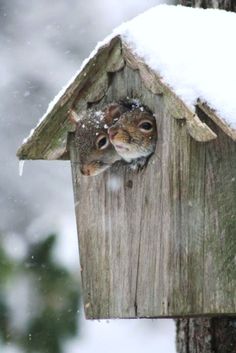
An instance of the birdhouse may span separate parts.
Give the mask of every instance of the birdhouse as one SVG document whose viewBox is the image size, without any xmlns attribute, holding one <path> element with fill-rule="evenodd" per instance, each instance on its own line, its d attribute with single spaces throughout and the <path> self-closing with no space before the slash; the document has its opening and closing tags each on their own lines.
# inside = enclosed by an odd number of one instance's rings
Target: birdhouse
<svg viewBox="0 0 236 353">
<path fill-rule="evenodd" d="M 76 76 L 57 98 L 39 124 L 17 152 L 20 159 L 71 160 L 71 165 L 79 245 L 85 316 L 90 319 L 119 318 L 145 318 L 236 314 L 235 286 L 236 282 L 235 257 L 236 241 L 236 130 L 211 107 L 203 97 L 195 102 L 195 110 L 176 92 L 159 72 L 134 50 L 124 35 L 118 34 L 113 36 L 95 50 Z M 83 176 L 80 171 L 79 152 L 76 146 L 75 135 L 76 125 L 70 119 L 71 109 L 79 116 L 90 108 L 101 110 L 108 104 L 126 98 L 140 101 L 154 113 L 157 126 L 157 139 L 156 148 L 146 167 L 139 171 L 131 169 L 128 163 L 118 161 L 104 172 L 93 177 Z"/>
</svg>

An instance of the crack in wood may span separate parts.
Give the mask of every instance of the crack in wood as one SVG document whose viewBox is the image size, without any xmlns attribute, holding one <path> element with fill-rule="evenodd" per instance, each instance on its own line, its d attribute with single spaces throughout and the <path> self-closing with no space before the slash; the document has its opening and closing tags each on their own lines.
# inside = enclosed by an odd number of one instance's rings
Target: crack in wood
<svg viewBox="0 0 236 353">
<path fill-rule="evenodd" d="M 138 283 L 139 271 L 140 259 L 141 243 L 141 231 L 140 233 L 139 240 L 138 255 L 137 268 L 136 281 L 135 296 L 134 307 L 135 313 L 135 317 L 138 317 Z"/>
</svg>

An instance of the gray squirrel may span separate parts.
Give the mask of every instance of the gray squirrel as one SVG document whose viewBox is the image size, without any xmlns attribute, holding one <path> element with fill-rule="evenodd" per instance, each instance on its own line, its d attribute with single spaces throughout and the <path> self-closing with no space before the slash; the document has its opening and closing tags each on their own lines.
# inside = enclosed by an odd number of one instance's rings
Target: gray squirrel
<svg viewBox="0 0 236 353">
<path fill-rule="evenodd" d="M 108 128 L 119 119 L 120 115 L 127 111 L 126 107 L 117 103 L 110 103 L 102 110 L 96 110 L 91 108 L 83 112 L 79 115 L 73 110 L 70 113 L 70 119 L 76 123 L 75 140 L 75 145 L 79 152 L 79 161 L 81 173 L 86 176 L 94 176 L 104 171 L 121 158 L 109 140 Z"/>
<path fill-rule="evenodd" d="M 156 122 L 154 116 L 147 111 L 142 107 L 137 107 L 130 111 L 123 113 L 118 120 L 108 130 L 109 138 L 115 149 L 118 154 L 127 162 L 132 164 L 133 166 L 138 165 L 139 167 L 145 165 L 148 157 L 154 152 L 156 144 L 157 136 Z"/>
<path fill-rule="evenodd" d="M 86 176 L 94 176 L 103 172 L 116 162 L 122 159 L 133 166 L 138 163 L 139 167 L 145 165 L 148 157 L 154 152 L 155 148 L 157 135 L 156 128 L 156 122 L 152 113 L 134 101 L 121 101 L 109 104 L 102 110 L 98 110 L 91 108 L 85 111 L 78 116 L 76 112 L 72 110 L 70 113 L 71 120 L 76 122 L 75 142 L 79 152 L 79 160 L 81 173 Z"/>
</svg>

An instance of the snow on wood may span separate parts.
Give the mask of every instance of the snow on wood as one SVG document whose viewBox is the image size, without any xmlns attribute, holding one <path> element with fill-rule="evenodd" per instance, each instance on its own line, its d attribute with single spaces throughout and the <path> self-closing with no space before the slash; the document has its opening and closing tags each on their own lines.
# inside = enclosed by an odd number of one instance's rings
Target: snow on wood
<svg viewBox="0 0 236 353">
<path fill-rule="evenodd" d="M 236 129 L 236 101 L 235 97 L 236 77 L 235 63 L 236 59 L 236 48 L 234 44 L 234 33 L 236 33 L 236 14 L 220 10 L 200 9 L 178 6 L 159 5 L 149 10 L 114 30 L 113 34 L 98 43 L 96 47 L 84 61 L 78 71 L 67 84 L 50 103 L 46 112 L 39 122 L 43 120 L 88 62 L 97 52 L 100 47 L 108 43 L 115 34 L 120 34 L 134 51 L 139 56 L 153 69 L 161 74 L 164 81 L 170 85 L 174 90 L 188 105 L 193 106 L 200 99 L 207 102 L 212 108 L 216 109 L 220 116 Z"/>
<path fill-rule="evenodd" d="M 48 109 L 43 118 L 44 119 L 52 108 L 75 78 L 82 70 L 86 64 L 97 52 L 100 47 L 109 42 L 113 36 L 120 34 L 134 52 L 146 63 L 163 77 L 163 81 L 168 84 L 183 101 L 192 108 L 196 104 L 198 99 L 205 101 L 232 127 L 236 130 L 236 101 L 235 97 L 236 77 L 236 47 L 234 43 L 234 35 L 236 31 L 236 14 L 217 9 L 199 9 L 180 6 L 159 5 L 147 11 L 117 28 L 114 32 L 99 43 L 87 59 L 85 59 L 80 69 L 49 105 Z"/>
<path fill-rule="evenodd" d="M 236 14 L 220 10 L 210 9 L 205 10 L 180 6 L 159 5 L 145 12 L 115 29 L 112 35 L 107 36 L 103 41 L 99 42 L 88 58 L 85 59 L 77 72 L 50 103 L 46 112 L 39 122 L 37 126 L 42 122 L 85 66 L 96 54 L 99 48 L 108 43 L 115 35 L 119 34 L 135 52 L 141 58 L 153 69 L 162 75 L 164 81 L 172 87 L 177 95 L 181 98 L 191 107 L 195 105 L 198 98 L 209 103 L 226 122 L 236 129 L 236 101 L 235 97 L 236 77 L 235 63 L 236 59 L 236 47 L 234 43 L 234 35 L 236 31 Z"/>
<path fill-rule="evenodd" d="M 205 101 L 232 127 L 236 129 L 236 101 L 235 97 L 236 77 L 236 49 L 234 35 L 236 31 L 236 14 L 220 10 L 188 8 L 181 6 L 173 6 L 161 5 L 149 10 L 123 25 L 114 32 L 120 34 L 137 56 L 141 57 L 143 61 L 162 76 L 164 82 L 168 84 L 183 101 L 191 107 L 195 105 L 198 99 Z"/>
<path fill-rule="evenodd" d="M 35 129 L 31 130 L 29 137 L 23 141 L 23 145 L 18 152 L 18 156 L 23 159 L 57 159 L 64 158 L 66 142 L 61 143 L 60 141 L 66 141 L 67 131 L 72 131 L 71 122 L 67 121 L 68 112 L 76 94 L 92 79 L 94 85 L 90 85 L 89 102 L 99 101 L 103 96 L 108 88 L 108 72 L 118 72 L 124 65 L 125 54 L 130 51 L 133 57 L 140 61 L 138 67 L 141 76 L 146 86 L 155 94 L 162 94 L 162 83 L 170 88 L 178 98 L 194 115 L 196 104 L 202 110 L 209 113 L 211 119 L 217 123 L 227 135 L 236 141 L 236 101 L 235 97 L 236 77 L 236 47 L 234 43 L 234 33 L 236 33 L 236 14 L 214 9 L 200 9 L 178 6 L 158 5 L 117 28 L 107 37 L 99 43 L 69 82 L 50 103 L 48 109 L 37 125 Z M 194 138 L 200 141 L 209 141 L 217 136 L 204 124 L 196 129 L 196 125 L 193 121 L 188 124 L 188 128 Z M 48 136 L 44 141 L 38 141 L 49 127 L 56 132 L 53 143 L 48 141 Z M 54 128 L 52 128 L 52 119 L 55 115 Z M 46 134 L 52 139 L 51 132 Z M 76 99 L 81 100 L 80 94 Z M 99 87 L 95 87 L 97 81 Z M 160 78 L 159 83 L 156 77 Z"/>
</svg>

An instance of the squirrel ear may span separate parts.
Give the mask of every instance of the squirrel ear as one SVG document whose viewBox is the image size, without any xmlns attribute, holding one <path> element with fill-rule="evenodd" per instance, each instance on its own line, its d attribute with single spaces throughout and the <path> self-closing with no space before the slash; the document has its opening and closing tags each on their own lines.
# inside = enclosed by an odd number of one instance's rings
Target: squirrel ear
<svg viewBox="0 0 236 353">
<path fill-rule="evenodd" d="M 111 103 L 113 104 L 108 105 L 105 110 L 105 122 L 109 125 L 113 123 L 115 118 L 119 118 L 124 112 L 124 110 L 122 106 L 120 104 L 116 103 Z"/>
<path fill-rule="evenodd" d="M 79 119 L 79 117 L 77 113 L 72 109 L 71 109 L 69 110 L 68 111 L 68 119 L 71 123 L 75 125 L 76 124 L 78 123 Z"/>
</svg>

